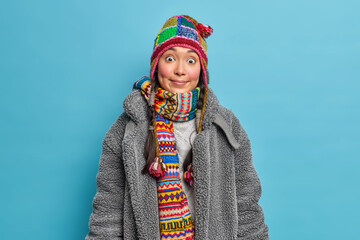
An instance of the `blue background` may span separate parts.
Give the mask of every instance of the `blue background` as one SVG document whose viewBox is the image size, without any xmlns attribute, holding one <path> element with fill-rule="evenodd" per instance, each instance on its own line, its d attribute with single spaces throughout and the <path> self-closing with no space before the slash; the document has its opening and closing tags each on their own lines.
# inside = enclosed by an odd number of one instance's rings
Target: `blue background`
<svg viewBox="0 0 360 240">
<path fill-rule="evenodd" d="M 360 72 L 360 1 L 325 0 L 181 1 L 82 1 L 78 0 L 48 1 L 4 0 L 0 5 L 0 178 L 1 194 L 0 239 L 83 239 L 88 231 L 88 222 L 92 209 L 92 200 L 96 192 L 96 177 L 103 139 L 106 132 L 122 111 L 122 103 L 135 81 L 144 75 L 148 75 L 154 38 L 166 20 L 173 15 L 188 14 L 215 29 L 213 35 L 208 38 L 210 83 L 221 103 L 235 112 L 251 139 L 255 165 L 262 182 L 263 192 L 261 201 L 272 240 L 334 239 L 355 239 L 358 234 L 360 210 L 359 170 Z"/>
</svg>

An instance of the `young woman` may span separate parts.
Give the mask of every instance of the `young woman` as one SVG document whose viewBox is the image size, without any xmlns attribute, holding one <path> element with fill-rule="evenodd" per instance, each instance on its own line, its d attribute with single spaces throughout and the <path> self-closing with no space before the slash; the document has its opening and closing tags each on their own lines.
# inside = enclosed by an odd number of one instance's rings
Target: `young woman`
<svg viewBox="0 0 360 240">
<path fill-rule="evenodd" d="M 261 185 L 252 161 L 252 156 L 249 138 L 236 117 L 231 111 L 220 105 L 213 91 L 208 88 L 209 81 L 206 37 L 212 34 L 212 27 L 201 24 L 186 14 L 169 18 L 156 37 L 152 56 L 150 77 L 144 77 L 135 83 L 133 90 L 124 102 L 124 111 L 106 134 L 97 179 L 97 192 L 93 202 L 93 211 L 90 218 L 90 231 L 85 239 L 147 239 L 151 240 L 162 239 L 222 239 L 268 239 L 268 228 L 265 223 L 263 211 L 258 202 L 261 195 Z"/>
</svg>

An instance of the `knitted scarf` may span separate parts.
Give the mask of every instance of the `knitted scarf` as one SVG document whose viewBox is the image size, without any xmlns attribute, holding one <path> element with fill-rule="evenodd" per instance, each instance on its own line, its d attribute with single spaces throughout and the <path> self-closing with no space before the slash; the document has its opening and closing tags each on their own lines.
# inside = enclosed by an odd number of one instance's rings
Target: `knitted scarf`
<svg viewBox="0 0 360 240">
<path fill-rule="evenodd" d="M 159 88 L 155 96 L 154 105 L 156 112 L 156 122 L 154 132 L 157 139 L 157 156 L 154 162 L 149 169 L 151 174 L 157 178 L 157 189 L 161 238 L 163 240 L 168 239 L 175 240 L 189 240 L 194 239 L 195 232 L 192 217 L 188 207 L 187 199 L 182 187 L 182 183 L 179 172 L 179 158 L 177 152 L 173 125 L 173 121 L 187 121 L 196 118 L 196 110 L 197 100 L 200 92 L 200 88 L 196 88 L 190 92 L 186 93 L 173 93 Z M 135 83 L 134 88 L 141 89 L 146 100 L 151 99 L 151 83 L 149 78 L 145 77 Z"/>
</svg>

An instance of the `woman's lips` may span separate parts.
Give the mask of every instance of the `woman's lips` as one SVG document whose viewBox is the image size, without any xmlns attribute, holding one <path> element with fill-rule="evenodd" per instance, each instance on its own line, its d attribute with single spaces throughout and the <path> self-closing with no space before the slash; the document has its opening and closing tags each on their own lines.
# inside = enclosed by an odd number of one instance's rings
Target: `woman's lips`
<svg viewBox="0 0 360 240">
<path fill-rule="evenodd" d="M 186 84 L 187 82 L 188 81 L 180 80 L 171 80 L 172 83 L 176 85 L 182 86 Z"/>
</svg>

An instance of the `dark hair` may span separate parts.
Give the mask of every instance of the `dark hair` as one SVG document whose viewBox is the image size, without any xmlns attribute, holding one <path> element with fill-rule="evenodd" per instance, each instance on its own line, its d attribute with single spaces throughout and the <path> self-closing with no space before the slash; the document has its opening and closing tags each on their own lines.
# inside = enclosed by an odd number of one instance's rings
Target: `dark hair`
<svg viewBox="0 0 360 240">
<path fill-rule="evenodd" d="M 157 139 L 154 133 L 153 126 L 155 126 L 156 116 L 155 105 L 149 105 L 148 108 L 149 126 L 148 135 L 145 146 L 144 151 L 144 155 L 146 162 L 142 170 L 142 174 L 149 173 L 149 169 L 156 156 L 156 147 L 157 147 L 156 143 Z M 200 72 L 198 87 L 200 87 L 200 93 L 197 104 L 197 111 L 201 113 L 204 105 L 204 101 L 206 89 L 205 80 L 204 81 L 203 71 Z M 151 85 L 151 89 L 156 93 L 160 85 L 159 84 L 157 76 L 157 70 L 156 68 L 152 81 Z M 184 161 L 183 168 L 185 172 L 192 161 L 192 146 Z M 197 118 L 201 115 L 197 114 Z M 196 118 L 196 122 L 200 121 Z"/>
</svg>

